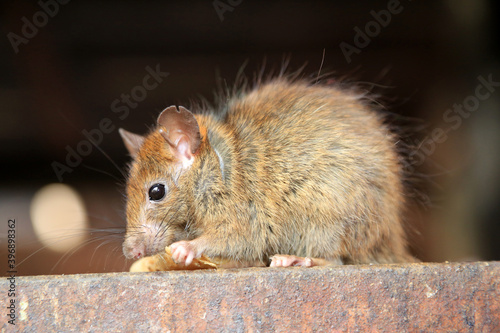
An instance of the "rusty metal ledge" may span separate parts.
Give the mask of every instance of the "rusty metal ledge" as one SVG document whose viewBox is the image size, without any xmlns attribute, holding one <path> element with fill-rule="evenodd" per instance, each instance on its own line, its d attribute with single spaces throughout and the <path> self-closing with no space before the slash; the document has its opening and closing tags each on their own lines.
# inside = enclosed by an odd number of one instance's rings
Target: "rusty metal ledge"
<svg viewBox="0 0 500 333">
<path fill-rule="evenodd" d="M 16 277 L 16 331 L 42 332 L 47 331 L 116 332 L 127 331 L 168 331 L 177 332 L 228 331 L 232 332 L 255 331 L 390 331 L 394 332 L 413 331 L 467 331 L 492 332 L 500 330 L 500 262 L 477 262 L 470 263 L 346 266 L 327 268 L 248 269 L 209 271 L 95 274 L 79 275 Z M 0 284 L 3 294 L 0 298 L 0 305 L 4 313 L 8 304 L 7 291 L 10 283 L 4 278 Z M 2 331 L 10 331 L 15 328 L 7 323 L 6 314 L 2 313 Z"/>
</svg>

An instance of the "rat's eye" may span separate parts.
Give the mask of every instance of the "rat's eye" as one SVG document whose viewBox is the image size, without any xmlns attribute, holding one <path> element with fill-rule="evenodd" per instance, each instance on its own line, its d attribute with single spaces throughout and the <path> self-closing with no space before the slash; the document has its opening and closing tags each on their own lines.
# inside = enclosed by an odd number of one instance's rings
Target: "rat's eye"
<svg viewBox="0 0 500 333">
<path fill-rule="evenodd" d="M 161 184 L 158 183 L 151 186 L 149 190 L 149 200 L 156 201 L 158 201 L 164 198 L 165 196 L 166 191 L 165 190 L 165 185 Z"/>
</svg>

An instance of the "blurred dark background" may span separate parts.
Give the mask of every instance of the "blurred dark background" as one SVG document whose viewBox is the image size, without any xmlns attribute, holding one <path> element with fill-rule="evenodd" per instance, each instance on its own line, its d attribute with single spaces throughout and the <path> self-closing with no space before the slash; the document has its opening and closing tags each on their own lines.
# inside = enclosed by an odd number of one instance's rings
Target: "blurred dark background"
<svg viewBox="0 0 500 333">
<path fill-rule="evenodd" d="M 425 261 L 498 260 L 500 256 L 498 241 L 500 210 L 500 89 L 492 85 L 481 88 L 484 98 L 476 99 L 476 88 L 485 80 L 500 82 L 497 14 L 499 5 L 492 0 L 430 1 L 208 1 L 68 1 L 43 0 L 3 2 L 1 14 L 2 46 L 0 54 L 0 143 L 2 160 L 0 178 L 0 248 L 2 273 L 6 272 L 7 220 L 16 219 L 17 275 L 76 273 L 127 270 L 129 265 L 121 253 L 121 239 L 124 226 L 124 177 L 121 173 L 129 159 L 117 131 L 119 127 L 138 133 L 147 132 L 162 109 L 172 104 L 189 105 L 190 100 L 203 96 L 211 100 L 218 82 L 233 83 L 239 69 L 246 63 L 244 71 L 250 77 L 265 64 L 268 71 L 279 70 L 284 58 L 290 59 L 289 70 L 295 70 L 306 64 L 304 77 L 315 77 L 319 73 L 333 72 L 333 76 L 377 93 L 414 153 L 408 169 L 411 183 L 407 221 L 412 250 Z M 46 243 L 39 242 L 40 234 L 32 227 L 32 201 L 38 190 L 50 183 L 64 183 L 82 196 L 87 214 L 88 227 L 71 227 L 71 233 L 84 236 L 58 252 L 50 247 L 62 238 L 44 230 Z M 53 167 L 55 161 L 65 166 L 68 150 L 79 148 L 86 153 L 76 167 L 58 177 Z M 101 134 L 99 148 L 84 146 L 85 131 L 93 133 L 107 117 L 113 129 Z M 143 81 L 150 71 L 158 68 L 166 74 L 154 89 L 145 90 Z M 448 110 L 466 102 L 473 110 L 450 120 Z M 124 94 L 133 95 L 127 111 L 115 112 L 117 106 L 126 106 Z M 436 128 L 446 133 L 437 140 L 428 140 Z M 358 49 L 347 57 L 344 53 L 347 44 Z M 359 31 L 369 36 L 360 41 Z"/>
</svg>

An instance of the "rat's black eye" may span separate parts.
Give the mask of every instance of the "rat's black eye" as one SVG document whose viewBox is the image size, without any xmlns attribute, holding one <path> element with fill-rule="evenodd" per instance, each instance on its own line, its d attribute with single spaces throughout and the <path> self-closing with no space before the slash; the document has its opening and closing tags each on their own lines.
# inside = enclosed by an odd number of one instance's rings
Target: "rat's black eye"
<svg viewBox="0 0 500 333">
<path fill-rule="evenodd" d="M 151 186 L 149 190 L 149 200 L 156 201 L 158 201 L 164 198 L 165 196 L 166 191 L 165 190 L 165 185 L 161 184 L 158 183 Z"/>
</svg>

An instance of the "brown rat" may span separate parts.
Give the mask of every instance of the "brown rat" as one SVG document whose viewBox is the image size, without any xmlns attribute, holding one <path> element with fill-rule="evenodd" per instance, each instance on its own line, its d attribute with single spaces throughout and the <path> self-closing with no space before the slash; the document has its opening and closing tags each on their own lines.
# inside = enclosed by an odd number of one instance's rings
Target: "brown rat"
<svg viewBox="0 0 500 333">
<path fill-rule="evenodd" d="M 126 258 L 138 258 L 164 251 L 165 246 L 171 245 L 173 260 L 187 264 L 200 255 L 225 258 L 252 265 L 267 265 L 271 259 L 271 266 L 308 266 L 349 263 L 389 263 L 413 261 L 407 250 L 401 219 L 404 202 L 401 167 L 393 135 L 384 124 L 382 116 L 373 110 L 363 94 L 337 87 L 279 78 L 230 97 L 223 113 L 207 110 L 195 115 L 183 107 L 168 106 L 158 117 L 157 126 L 145 137 L 119 129 L 123 139 L 133 159 L 127 184 L 127 232 L 123 247 Z"/>
</svg>

